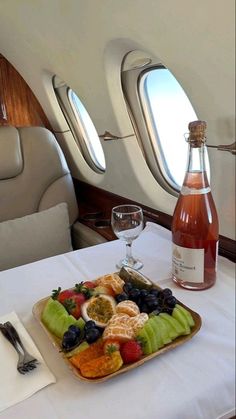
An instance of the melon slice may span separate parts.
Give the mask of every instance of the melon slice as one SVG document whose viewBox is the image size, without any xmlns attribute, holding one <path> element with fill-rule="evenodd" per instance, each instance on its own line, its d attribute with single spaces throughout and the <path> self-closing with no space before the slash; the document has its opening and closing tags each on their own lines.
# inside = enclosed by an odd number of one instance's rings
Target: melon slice
<svg viewBox="0 0 236 419">
<path fill-rule="evenodd" d="M 145 323 L 144 329 L 148 336 L 150 341 L 152 352 L 155 352 L 158 348 L 158 344 L 157 340 L 156 335 L 151 325 L 150 324 L 149 320 Z"/>
<path fill-rule="evenodd" d="M 140 340 L 140 341 L 144 355 L 148 355 L 152 353 L 152 347 L 149 336 L 148 335 L 144 328 L 144 326 L 139 332 L 137 336 L 138 340 Z"/>
<path fill-rule="evenodd" d="M 70 325 L 74 324 L 78 326 L 82 330 L 85 323 L 83 319 L 81 318 L 77 320 L 71 315 L 69 315 L 67 311 L 63 305 L 59 301 L 49 298 L 43 310 L 41 319 L 49 331 L 54 334 L 58 337 L 62 339 L 63 335 L 68 329 Z"/>
<path fill-rule="evenodd" d="M 63 314 L 68 314 L 64 306 L 58 301 L 51 298 L 49 298 L 43 310 L 41 319 L 45 325 L 53 324 L 56 319 L 58 319 L 59 316 Z"/>
<path fill-rule="evenodd" d="M 154 332 L 156 338 L 157 344 L 157 349 L 163 348 L 164 344 L 161 334 L 160 329 L 154 319 L 151 317 L 148 322 L 152 328 Z"/>
<path fill-rule="evenodd" d="M 81 317 L 78 319 L 77 318 L 75 325 L 78 326 L 82 331 L 84 329 L 85 323 L 84 319 Z"/>
<path fill-rule="evenodd" d="M 68 359 L 69 358 L 73 356 L 76 355 L 89 347 L 89 344 L 85 341 L 82 342 L 82 343 L 77 346 L 77 347 L 70 351 L 65 353 L 65 355 Z"/>
<path fill-rule="evenodd" d="M 183 314 L 181 310 L 176 307 L 175 307 L 172 313 L 173 318 L 174 318 L 180 323 L 181 323 L 185 330 L 184 335 L 186 335 L 190 334 L 190 327 L 187 320 L 186 319 L 185 315 Z"/>
<path fill-rule="evenodd" d="M 60 337 L 64 336 L 63 335 L 62 331 L 64 330 L 64 325 L 66 322 L 68 317 L 68 313 L 65 313 L 58 315 L 57 319 L 56 317 L 54 318 L 55 320 L 50 323 L 49 322 L 50 329 L 56 336 Z"/>
<path fill-rule="evenodd" d="M 176 330 L 177 336 L 181 336 L 181 335 L 185 334 L 185 329 L 182 324 L 173 317 L 170 315 L 166 313 L 160 313 L 159 316 L 164 319 L 172 325 L 175 330 Z"/>
<path fill-rule="evenodd" d="M 182 306 L 178 304 L 176 304 L 176 308 L 178 308 L 186 318 L 187 321 L 190 327 L 193 327 L 195 324 L 194 320 L 190 312 L 187 310 Z"/>
<path fill-rule="evenodd" d="M 153 320 L 155 321 L 159 328 L 162 340 L 164 344 L 165 345 L 171 342 L 173 340 L 170 337 L 167 326 L 166 325 L 165 321 L 158 316 L 152 316 Z"/>
<path fill-rule="evenodd" d="M 177 338 L 179 336 L 176 330 L 173 325 L 164 318 L 161 317 L 161 319 L 165 324 L 166 328 L 167 328 L 170 339 L 173 340 Z"/>
</svg>

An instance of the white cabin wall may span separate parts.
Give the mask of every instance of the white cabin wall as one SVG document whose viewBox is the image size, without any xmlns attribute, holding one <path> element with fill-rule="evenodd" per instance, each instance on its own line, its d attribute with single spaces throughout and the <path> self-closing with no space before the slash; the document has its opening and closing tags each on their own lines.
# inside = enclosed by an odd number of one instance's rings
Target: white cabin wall
<svg viewBox="0 0 236 419">
<path fill-rule="evenodd" d="M 50 84 L 51 75 L 56 74 L 67 82 L 82 100 L 91 116 L 99 134 L 103 134 L 105 130 L 123 136 L 133 132 L 125 104 L 120 82 L 120 64 L 125 53 L 136 48 L 143 50 L 160 59 L 172 72 L 185 89 L 200 119 L 206 120 L 208 124 L 208 144 L 226 144 L 234 141 L 234 94 L 235 90 L 234 53 L 235 42 L 234 27 L 235 5 L 233 0 L 218 2 L 214 0 L 179 0 L 175 2 L 171 0 L 69 0 L 33 0 L 0 2 L 0 52 L 12 63 L 25 79 L 39 100 L 55 130 L 67 129 Z M 107 164 L 107 171 L 105 175 L 96 175 L 84 162 L 81 156 L 77 156 L 71 167 L 74 176 L 110 191 L 138 201 L 172 215 L 176 199 L 163 190 L 154 179 L 146 165 L 136 140 L 132 137 L 128 139 L 103 143 Z M 220 218 L 220 234 L 235 239 L 235 159 L 232 155 L 210 149 L 209 154 L 212 174 L 211 184 Z M 72 148 L 72 141 L 69 134 L 60 137 L 60 143 L 68 142 Z"/>
</svg>

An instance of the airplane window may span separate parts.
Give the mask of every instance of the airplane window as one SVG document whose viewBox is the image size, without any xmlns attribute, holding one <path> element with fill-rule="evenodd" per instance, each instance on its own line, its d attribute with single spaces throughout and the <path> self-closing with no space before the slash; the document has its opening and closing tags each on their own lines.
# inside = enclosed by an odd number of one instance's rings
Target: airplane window
<svg viewBox="0 0 236 419">
<path fill-rule="evenodd" d="M 181 188 L 186 170 L 188 145 L 183 135 L 188 131 L 188 123 L 198 119 L 196 114 L 186 94 L 181 86 L 169 70 L 162 67 L 154 69 L 145 72 L 140 81 L 140 97 L 145 103 L 144 109 L 150 113 L 152 122 L 150 126 L 153 131 L 153 139 L 157 144 L 161 152 L 161 156 L 163 160 L 165 171 L 168 177 L 178 190 Z M 209 177 L 209 164 L 207 160 L 207 169 Z"/>
<path fill-rule="evenodd" d="M 136 131 L 143 154 L 152 173 L 159 183 L 167 190 L 174 195 L 180 191 L 186 169 L 188 145 L 185 139 L 185 135 L 188 131 L 188 123 L 198 119 L 198 118 L 186 94 L 181 86 L 169 70 L 162 65 L 147 65 L 145 69 L 129 68 L 124 70 L 122 74 L 122 84 L 128 105 Z M 206 164 L 209 179 L 210 176 L 208 156 L 206 151 Z"/>
<path fill-rule="evenodd" d="M 96 130 L 92 121 L 87 111 L 78 96 L 69 88 L 68 95 L 69 99 L 74 110 L 77 115 L 79 124 L 88 149 L 90 155 L 93 161 L 97 168 L 104 172 L 106 167 L 104 154 L 102 146 Z"/>
<path fill-rule="evenodd" d="M 168 172 L 175 183 L 179 186 L 182 184 L 186 166 L 187 148 L 187 144 L 183 136 L 190 121 L 196 120 L 197 116 L 192 106 L 179 83 L 167 69 L 161 68 L 147 72 L 145 76 L 143 95 L 143 99 L 147 102 L 148 111 L 151 112 L 155 131 L 157 135 L 157 140 L 163 152 L 163 158 L 167 167 Z"/>
<path fill-rule="evenodd" d="M 89 166 L 98 173 L 104 173 L 106 169 L 106 165 L 105 158 L 102 146 L 98 135 L 94 125 L 85 107 L 75 92 L 56 76 L 55 75 L 53 82 L 56 95 L 62 110 L 81 153 Z"/>
</svg>

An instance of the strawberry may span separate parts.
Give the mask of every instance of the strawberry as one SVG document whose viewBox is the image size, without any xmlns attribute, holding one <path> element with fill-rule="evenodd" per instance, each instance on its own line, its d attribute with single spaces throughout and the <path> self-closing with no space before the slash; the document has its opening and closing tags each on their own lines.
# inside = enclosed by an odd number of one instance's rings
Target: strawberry
<svg viewBox="0 0 236 419">
<path fill-rule="evenodd" d="M 79 318 L 81 314 L 80 306 L 84 303 L 85 300 L 91 297 L 93 293 L 92 288 L 96 285 L 91 281 L 87 281 L 84 283 L 82 282 L 78 284 L 75 284 L 75 287 L 61 291 L 61 287 L 58 287 L 58 289 L 52 291 L 52 298 L 58 301 L 66 307 L 67 311 L 71 314 L 76 318 Z"/>
<path fill-rule="evenodd" d="M 75 288 L 74 289 L 76 293 L 82 293 L 87 297 L 85 298 L 90 298 L 93 294 L 92 287 L 90 287 L 86 286 L 84 282 L 80 282 L 79 284 L 75 284 Z M 91 281 L 86 281 L 89 282 Z"/>
<path fill-rule="evenodd" d="M 132 363 L 138 361 L 141 357 L 143 353 L 142 350 L 141 345 L 135 340 L 130 340 L 122 345 L 120 349 L 121 356 L 123 360 L 124 364 Z"/>
<path fill-rule="evenodd" d="M 64 305 L 66 309 L 69 313 L 70 314 L 77 319 L 80 317 L 81 317 L 81 305 L 85 302 L 86 298 L 84 294 L 82 293 L 76 293 L 78 294 L 74 294 L 71 298 L 63 300 L 63 305 Z"/>
<path fill-rule="evenodd" d="M 83 285 L 88 288 L 92 289 L 96 287 L 96 284 L 92 281 L 87 281 L 83 282 Z"/>
<path fill-rule="evenodd" d="M 104 352 L 105 354 L 109 354 L 115 351 L 118 351 L 120 348 L 120 344 L 118 340 L 112 339 L 107 339 L 106 341 L 105 339 L 104 348 L 103 346 Z"/>
<path fill-rule="evenodd" d="M 58 287 L 58 289 L 52 291 L 52 298 L 58 300 L 62 305 L 64 301 L 65 300 L 69 299 L 75 295 L 75 293 L 74 289 L 67 289 L 63 291 L 61 291 L 61 287 Z"/>
</svg>

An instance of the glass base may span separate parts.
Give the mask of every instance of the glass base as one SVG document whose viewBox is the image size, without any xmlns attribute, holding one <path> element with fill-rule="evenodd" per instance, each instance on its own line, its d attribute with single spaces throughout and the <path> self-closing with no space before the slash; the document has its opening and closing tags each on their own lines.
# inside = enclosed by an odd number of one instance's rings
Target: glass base
<svg viewBox="0 0 236 419">
<path fill-rule="evenodd" d="M 120 269 L 124 266 L 132 268 L 138 270 L 142 268 L 143 267 L 143 263 L 138 259 L 130 258 L 125 258 L 121 260 L 116 264 L 116 266 L 119 270 Z"/>
</svg>

